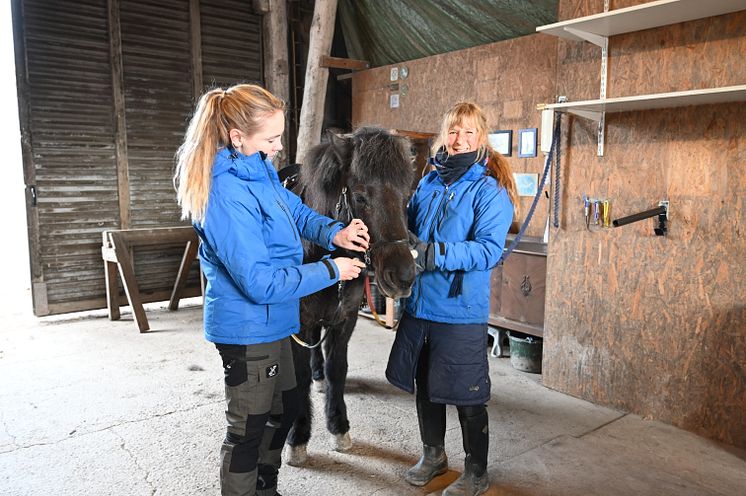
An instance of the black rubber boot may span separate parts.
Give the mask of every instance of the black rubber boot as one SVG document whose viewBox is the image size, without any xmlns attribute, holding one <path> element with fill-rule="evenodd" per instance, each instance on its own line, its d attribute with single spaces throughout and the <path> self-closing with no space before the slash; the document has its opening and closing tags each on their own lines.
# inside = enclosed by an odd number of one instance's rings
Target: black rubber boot
<svg viewBox="0 0 746 496">
<path fill-rule="evenodd" d="M 410 484 L 416 486 L 423 486 L 430 482 L 436 476 L 443 474 L 448 470 L 448 463 L 446 454 L 443 446 L 433 446 L 423 445 L 423 454 L 417 464 L 407 471 L 405 475 L 405 480 Z"/>
<path fill-rule="evenodd" d="M 442 496 L 477 496 L 486 492 L 489 487 L 489 478 L 486 470 L 482 470 L 479 474 L 480 469 L 479 465 L 472 463 L 468 454 L 465 463 L 465 469 L 463 474 L 443 491 Z"/>
<path fill-rule="evenodd" d="M 484 405 L 464 406 L 458 407 L 459 419 L 461 426 L 464 450 L 466 454 L 464 473 L 443 492 L 443 496 L 476 496 L 485 493 L 490 485 L 486 469 L 489 443 L 488 416 Z"/>
</svg>

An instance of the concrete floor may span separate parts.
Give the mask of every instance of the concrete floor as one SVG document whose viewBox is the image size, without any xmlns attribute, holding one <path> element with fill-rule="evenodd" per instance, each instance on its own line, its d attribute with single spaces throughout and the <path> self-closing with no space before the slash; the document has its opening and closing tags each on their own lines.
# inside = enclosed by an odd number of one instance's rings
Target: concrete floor
<svg viewBox="0 0 746 496">
<path fill-rule="evenodd" d="M 224 429 L 222 370 L 215 349 L 202 339 L 200 306 L 169 312 L 158 305 L 149 307 L 148 314 L 153 332 L 139 335 L 128 313 L 118 322 L 109 322 L 102 311 L 84 317 L 35 319 L 17 314 L 3 317 L 0 346 L 0 495 L 31 495 L 218 495 L 218 452 Z M 487 494 L 525 496 L 612 495 L 746 495 L 746 453 L 696 436 L 670 426 L 585 402 L 542 387 L 540 376 L 514 371 L 507 358 L 490 359 L 494 393 L 489 405 L 491 445 L 489 472 L 492 484 Z M 452 469 L 423 488 L 409 487 L 401 475 L 415 461 L 420 450 L 413 397 L 390 386 L 382 375 L 394 333 L 361 318 L 351 343 L 347 398 L 354 448 L 347 454 L 331 451 L 321 411 L 309 449 L 311 461 L 307 468 L 282 467 L 279 491 L 285 496 L 348 495 L 436 495 L 458 475 L 463 466 L 460 434 L 455 409 L 449 409 L 447 444 Z M 321 403 L 320 393 L 314 393 L 317 406 Z"/>
</svg>

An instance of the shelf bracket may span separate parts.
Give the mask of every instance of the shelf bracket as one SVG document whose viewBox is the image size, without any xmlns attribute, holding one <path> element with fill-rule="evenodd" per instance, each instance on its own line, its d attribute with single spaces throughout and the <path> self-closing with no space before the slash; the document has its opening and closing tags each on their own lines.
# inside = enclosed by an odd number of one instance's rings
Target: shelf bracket
<svg viewBox="0 0 746 496">
<path fill-rule="evenodd" d="M 569 27 L 565 27 L 564 30 L 572 34 L 577 37 L 589 42 L 602 48 L 606 45 L 607 37 L 599 35 L 585 31 Z"/>
<path fill-rule="evenodd" d="M 570 113 L 586 119 L 597 122 L 599 122 L 603 119 L 604 112 L 593 111 L 589 110 L 581 110 L 573 109 L 567 111 Z"/>
</svg>

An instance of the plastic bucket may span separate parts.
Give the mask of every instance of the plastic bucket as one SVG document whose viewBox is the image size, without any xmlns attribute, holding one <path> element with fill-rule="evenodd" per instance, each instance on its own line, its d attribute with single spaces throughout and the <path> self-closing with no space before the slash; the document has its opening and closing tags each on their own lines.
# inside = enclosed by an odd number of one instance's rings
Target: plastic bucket
<svg viewBox="0 0 746 496">
<path fill-rule="evenodd" d="M 532 373 L 541 373 L 542 351 L 543 346 L 541 338 L 510 331 L 509 335 L 510 351 L 510 357 L 511 365 L 516 369 L 520 371 Z"/>
</svg>

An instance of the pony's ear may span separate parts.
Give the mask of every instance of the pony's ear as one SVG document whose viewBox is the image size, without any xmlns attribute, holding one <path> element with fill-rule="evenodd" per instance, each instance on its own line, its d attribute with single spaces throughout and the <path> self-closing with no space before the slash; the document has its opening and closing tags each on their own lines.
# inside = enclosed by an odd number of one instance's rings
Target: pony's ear
<svg viewBox="0 0 746 496">
<path fill-rule="evenodd" d="M 349 167 L 352 156 L 353 144 L 352 138 L 329 131 L 328 131 L 331 146 L 337 158 L 342 169 L 346 171 Z"/>
</svg>

